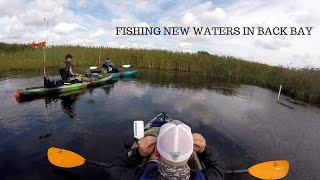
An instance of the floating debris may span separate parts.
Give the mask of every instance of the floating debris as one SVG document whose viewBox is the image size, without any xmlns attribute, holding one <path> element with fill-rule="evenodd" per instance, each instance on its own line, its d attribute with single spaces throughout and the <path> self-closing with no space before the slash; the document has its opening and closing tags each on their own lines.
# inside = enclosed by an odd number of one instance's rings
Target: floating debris
<svg viewBox="0 0 320 180">
<path fill-rule="evenodd" d="M 48 134 L 41 135 L 40 134 L 39 139 L 42 139 L 47 138 L 52 136 L 52 134 L 50 133 L 46 133 Z"/>
</svg>

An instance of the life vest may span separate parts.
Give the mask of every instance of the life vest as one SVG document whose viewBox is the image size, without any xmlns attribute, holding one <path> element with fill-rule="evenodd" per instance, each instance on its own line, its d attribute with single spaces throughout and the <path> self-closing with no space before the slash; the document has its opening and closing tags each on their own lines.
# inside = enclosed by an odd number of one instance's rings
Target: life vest
<svg viewBox="0 0 320 180">
<path fill-rule="evenodd" d="M 199 170 L 190 170 L 195 172 L 195 178 L 193 179 L 198 180 L 206 180 L 206 179 L 203 173 Z"/>
<path fill-rule="evenodd" d="M 71 77 L 70 70 L 72 66 L 70 62 L 66 61 L 65 62 L 65 67 L 66 65 L 65 70 L 67 75 L 68 73 L 69 77 L 70 75 Z"/>
<path fill-rule="evenodd" d="M 144 168 L 144 169 L 139 178 L 139 180 L 155 180 L 153 176 L 152 176 L 153 174 L 149 172 L 156 171 L 157 171 L 157 163 L 155 162 L 150 162 L 148 163 L 147 163 L 145 167 Z M 206 180 L 206 179 L 203 173 L 199 170 L 192 169 L 190 173 L 195 174 L 194 176 L 194 180 Z"/>
</svg>

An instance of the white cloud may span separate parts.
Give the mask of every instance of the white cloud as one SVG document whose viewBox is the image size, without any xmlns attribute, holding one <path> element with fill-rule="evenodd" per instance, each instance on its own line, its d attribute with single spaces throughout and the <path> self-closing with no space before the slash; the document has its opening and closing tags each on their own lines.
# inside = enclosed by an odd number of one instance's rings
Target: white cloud
<svg viewBox="0 0 320 180">
<path fill-rule="evenodd" d="M 69 42 L 70 44 L 77 45 L 88 45 L 92 42 L 88 39 L 78 38 L 79 39 L 74 39 Z"/>
<path fill-rule="evenodd" d="M 77 0 L 76 3 L 77 6 L 79 7 L 83 7 L 87 6 L 88 2 L 87 0 Z"/>
<path fill-rule="evenodd" d="M 0 40 L 7 42 L 26 43 L 32 41 L 42 41 L 47 40 L 47 35 L 53 37 L 57 40 L 61 39 L 60 35 L 57 35 L 57 33 L 53 32 L 53 22 L 59 19 L 59 23 L 63 23 L 63 21 L 68 21 L 74 19 L 73 13 L 68 8 L 68 4 L 69 4 L 67 0 L 43 0 L 21 1 L 18 3 L 14 0 L 10 3 L 7 3 L 12 1 L 1 1 L 0 4 L 6 8 L 6 11 L 10 11 L 10 9 L 14 9 L 10 12 L 7 12 L 7 16 L 3 16 L 0 20 L 0 25 L 4 25 L 5 29 L 0 29 L 0 34 L 4 37 Z M 59 34 L 62 30 L 60 28 Z M 10 6 L 15 6 L 12 8 Z M 1 12 L 0 15 L 1 18 Z"/>
<path fill-rule="evenodd" d="M 103 29 L 98 29 L 98 30 L 91 34 L 89 36 L 90 39 L 95 39 L 103 35 L 105 32 Z"/>
<path fill-rule="evenodd" d="M 183 25 L 188 26 L 213 26 L 221 24 L 227 17 L 227 16 L 225 12 L 222 8 L 214 7 L 213 3 L 208 1 L 204 3 L 190 9 L 182 16 L 181 20 L 180 20 Z"/>
<path fill-rule="evenodd" d="M 49 20 L 53 17 L 59 19 L 57 18 L 65 19 L 72 16 L 71 12 L 67 10 L 68 2 L 67 0 L 56 0 L 58 1 L 52 0 L 34 0 L 29 3 L 25 8 L 23 12 L 20 16 L 22 21 L 25 25 L 43 25 L 45 24 L 44 19 L 45 17 L 47 21 Z"/>
<path fill-rule="evenodd" d="M 219 8 L 215 8 L 212 12 L 212 10 L 204 12 L 199 18 L 202 23 L 208 25 L 214 25 L 222 23 L 225 19 L 226 18 L 226 14 L 223 9 Z"/>
<path fill-rule="evenodd" d="M 140 43 L 136 43 L 138 42 L 130 39 L 125 40 L 125 39 L 121 41 L 109 41 L 104 44 L 105 45 L 109 46 L 110 47 L 130 48 L 139 48 L 148 49 L 152 49 L 156 48 L 156 45 L 152 43 L 144 43 L 146 44 Z"/>
<path fill-rule="evenodd" d="M 185 52 L 192 52 L 192 43 L 182 42 L 181 43 L 180 42 L 178 46 L 180 49 L 181 50 Z"/>
<path fill-rule="evenodd" d="M 233 4 L 219 8 L 210 3 L 206 2 L 206 6 L 199 5 L 186 10 L 180 20 L 183 25 L 196 26 L 200 26 L 204 25 L 211 26 L 229 26 L 233 27 L 240 26 L 240 27 L 247 26 L 252 27 L 261 26 L 265 27 L 284 26 L 299 26 L 308 24 L 314 26 L 318 23 L 317 18 L 320 17 L 319 11 L 314 11 L 312 6 L 319 3 L 314 1 L 314 5 L 300 1 L 293 3 L 289 1 L 280 1 L 268 2 L 260 0 L 250 0 L 246 1 L 238 1 Z M 313 29 L 314 35 L 301 37 L 269 36 L 194 36 L 180 37 L 179 42 L 188 42 L 193 44 L 193 50 L 207 50 L 210 52 L 239 57 L 253 59 L 265 63 L 273 65 L 287 65 L 291 63 L 294 55 L 298 53 L 302 58 L 304 53 L 315 54 L 319 54 L 313 47 L 319 40 L 320 34 Z M 309 62 L 303 62 L 309 66 L 316 61 L 320 68 L 320 62 L 315 60 L 317 56 L 311 56 Z M 292 65 L 303 64 L 301 60 L 300 63 L 292 63 Z"/>
<path fill-rule="evenodd" d="M 19 12 L 19 10 L 23 9 L 24 5 L 24 1 L 18 0 L 0 0 L 0 5 L 1 9 L 0 13 L 0 17 L 5 16 L 12 16 Z"/>
<path fill-rule="evenodd" d="M 54 27 L 54 31 L 57 33 L 64 34 L 68 34 L 74 30 L 79 27 L 79 25 L 75 23 L 67 23 L 63 22 L 58 24 Z"/>
<path fill-rule="evenodd" d="M 103 1 L 101 2 L 107 10 L 109 12 L 115 17 L 118 18 L 131 18 L 136 15 L 142 13 L 149 13 L 153 12 L 157 10 L 156 4 L 154 1 L 146 0 L 133 0 L 129 1 L 125 0 L 119 0 L 117 1 Z"/>
<path fill-rule="evenodd" d="M 199 25 L 199 23 L 196 16 L 189 12 L 185 14 L 181 19 L 181 23 L 186 26 L 195 26 L 195 27 Z"/>
<path fill-rule="evenodd" d="M 313 15 L 318 13 L 310 11 L 299 11 L 301 12 L 292 13 L 289 17 L 295 22 L 301 25 L 306 26 L 312 26 L 320 21 L 320 17 L 318 16 Z"/>
<path fill-rule="evenodd" d="M 29 0 L 12 0 L 8 1 L 0 0 L 0 5 L 2 9 L 0 13 L 0 33 L 1 41 L 24 43 L 31 41 L 41 41 L 46 39 L 48 33 L 50 42 L 62 44 L 70 43 L 74 44 L 107 45 L 115 47 L 156 48 L 192 52 L 203 50 L 224 55 L 230 55 L 274 65 L 286 65 L 290 64 L 298 66 L 306 65 L 320 67 L 320 62 L 318 58 L 320 54 L 317 45 L 320 38 L 320 33 L 317 26 L 320 21 L 320 2 L 315 0 L 304 1 L 300 0 L 294 1 L 286 0 L 280 1 L 248 0 L 244 1 L 236 0 L 231 3 L 216 4 L 216 1 L 203 1 L 191 0 L 187 2 L 180 0 L 172 1 L 168 0 L 154 1 L 148 0 L 138 1 L 140 0 L 127 1 L 123 0 L 115 1 L 108 0 L 104 1 L 95 0 L 91 1 L 83 0 L 76 1 L 64 0 Z M 284 26 L 314 26 L 311 36 L 234 36 L 195 36 L 190 33 L 186 36 L 115 36 L 115 28 L 119 26 L 132 26 L 147 27 L 158 26 L 162 27 L 179 26 L 232 26 L 261 26 L 265 27 Z M 49 33 L 45 26 L 48 25 Z M 46 16 L 46 22 L 43 21 Z"/>
<path fill-rule="evenodd" d="M 307 53 L 304 53 L 303 51 L 303 54 L 293 54 L 292 59 L 293 60 L 292 63 L 295 67 L 316 67 L 314 62 L 313 60 L 317 58 L 315 56 L 314 58 L 311 54 Z"/>
<path fill-rule="evenodd" d="M 259 47 L 270 50 L 280 50 L 282 48 L 288 48 L 292 45 L 291 44 L 289 41 L 278 39 L 280 38 L 272 38 L 274 39 L 270 38 L 271 39 L 267 38 L 258 38 L 260 39 L 256 39 L 254 43 L 257 47 Z"/>
<path fill-rule="evenodd" d="M 150 27 L 150 25 L 146 22 L 141 22 L 143 23 L 139 23 L 134 26 L 136 27 Z"/>
<path fill-rule="evenodd" d="M 187 48 L 191 48 L 192 47 L 192 43 L 187 43 L 183 42 L 179 44 L 179 48 L 185 48 L 183 49 Z"/>
<path fill-rule="evenodd" d="M 175 22 L 170 20 L 166 18 L 163 18 L 159 19 L 159 20 L 156 24 L 157 27 L 175 27 L 176 25 L 176 23 Z"/>
<path fill-rule="evenodd" d="M 135 11 L 137 12 L 144 11 L 142 12 L 151 11 L 155 10 L 155 8 L 154 3 L 153 3 L 150 1 L 137 1 L 139 2 L 135 3 Z"/>
</svg>

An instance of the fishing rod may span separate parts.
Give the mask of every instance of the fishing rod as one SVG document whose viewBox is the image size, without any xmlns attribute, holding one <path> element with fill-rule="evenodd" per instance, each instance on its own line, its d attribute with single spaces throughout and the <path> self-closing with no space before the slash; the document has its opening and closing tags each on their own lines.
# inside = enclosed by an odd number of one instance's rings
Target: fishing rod
<svg viewBox="0 0 320 180">
<path fill-rule="evenodd" d="M 99 61 L 98 59 L 99 63 L 98 61 L 98 66 L 100 69 L 100 64 L 101 52 L 101 45 L 100 47 L 99 50 L 100 48 L 99 57 Z"/>
<path fill-rule="evenodd" d="M 43 45 L 44 59 L 44 77 L 47 78 L 45 66 L 46 61 L 46 57 L 45 44 L 47 43 L 48 39 L 48 22 L 47 22 L 45 17 L 44 16 L 44 20 L 46 24 L 47 30 L 46 28 L 47 34 L 47 38 Z"/>
</svg>

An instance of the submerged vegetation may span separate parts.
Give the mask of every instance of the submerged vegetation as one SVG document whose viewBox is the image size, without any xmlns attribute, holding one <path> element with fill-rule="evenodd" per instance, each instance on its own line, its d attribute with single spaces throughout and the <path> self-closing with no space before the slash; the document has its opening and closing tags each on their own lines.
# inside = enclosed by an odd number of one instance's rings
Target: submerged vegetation
<svg viewBox="0 0 320 180">
<path fill-rule="evenodd" d="M 283 85 L 283 92 L 295 98 L 303 100 L 308 102 L 320 104 L 320 70 L 304 68 L 300 69 L 288 68 L 276 66 L 271 66 L 255 62 L 245 61 L 236 57 L 212 55 L 206 52 L 191 53 L 177 52 L 173 52 L 164 50 L 132 49 L 126 49 L 103 47 L 101 50 L 101 62 L 105 57 L 110 57 L 117 65 L 130 64 L 135 68 L 142 68 L 173 71 L 179 71 L 197 73 L 201 73 L 219 79 L 227 79 L 241 83 L 257 85 L 278 91 L 279 85 Z M 74 55 L 73 64 L 76 66 L 89 66 L 98 65 L 100 51 L 100 47 L 67 46 L 54 46 L 46 48 L 46 60 L 44 63 L 44 53 L 42 48 L 31 49 L 24 45 L 15 44 L 11 45 L 0 43 L 0 72 L 20 70 L 42 70 L 43 66 L 51 68 L 62 66 L 63 59 L 66 53 L 71 53 Z"/>
</svg>

